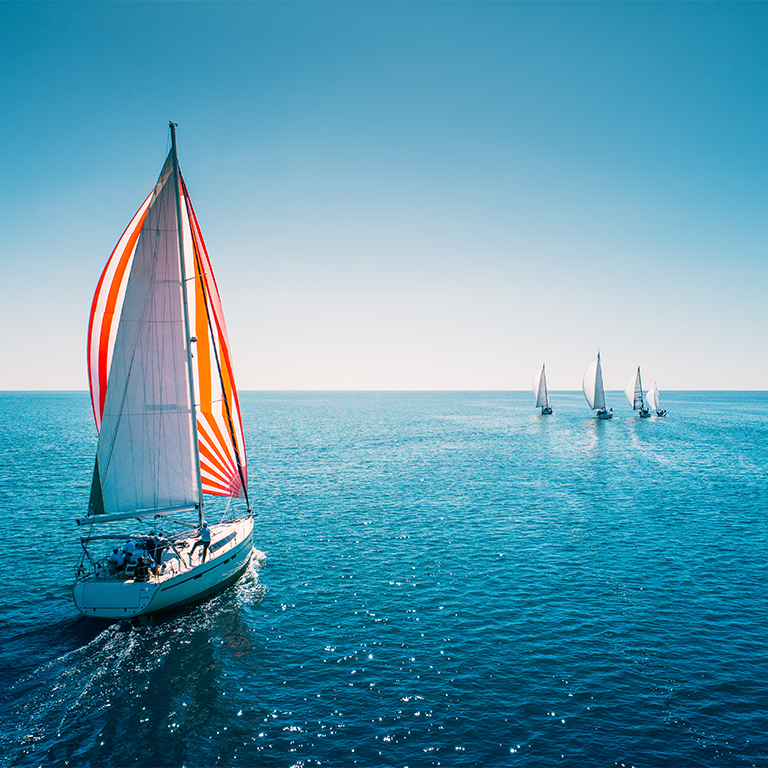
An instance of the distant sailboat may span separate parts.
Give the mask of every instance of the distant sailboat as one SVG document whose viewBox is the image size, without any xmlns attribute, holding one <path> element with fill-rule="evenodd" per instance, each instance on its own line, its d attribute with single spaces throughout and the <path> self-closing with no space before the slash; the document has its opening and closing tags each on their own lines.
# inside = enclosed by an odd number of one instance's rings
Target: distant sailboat
<svg viewBox="0 0 768 768">
<path fill-rule="evenodd" d="M 648 418 L 650 414 L 649 410 L 645 407 L 643 399 L 640 368 L 638 365 L 637 373 L 630 379 L 625 388 L 625 394 L 628 401 L 634 410 L 639 410 L 639 416 L 642 418 Z"/>
<path fill-rule="evenodd" d="M 536 396 L 536 407 L 541 407 L 541 415 L 551 415 L 553 412 L 549 402 L 545 371 L 545 365 L 543 365 L 541 370 L 535 377 L 533 381 L 533 391 Z"/>
<path fill-rule="evenodd" d="M 590 407 L 597 412 L 596 416 L 600 419 L 609 419 L 613 417 L 612 409 L 606 409 L 600 355 L 599 350 L 596 357 L 585 371 L 582 384 L 585 397 Z"/>
<path fill-rule="evenodd" d="M 646 393 L 646 401 L 649 407 L 655 411 L 658 417 L 662 417 L 666 416 L 667 410 L 661 409 L 660 402 L 659 391 L 655 383 L 654 387 Z"/>
</svg>

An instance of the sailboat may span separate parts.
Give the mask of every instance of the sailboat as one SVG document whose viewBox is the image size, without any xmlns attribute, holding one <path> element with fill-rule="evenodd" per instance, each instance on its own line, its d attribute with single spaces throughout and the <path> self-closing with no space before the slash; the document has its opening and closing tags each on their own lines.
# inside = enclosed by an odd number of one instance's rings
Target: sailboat
<svg viewBox="0 0 768 768">
<path fill-rule="evenodd" d="M 656 384 L 653 385 L 655 386 L 646 393 L 646 398 L 649 408 L 653 409 L 658 417 L 664 417 L 667 413 L 665 409 L 661 409 L 660 402 L 659 391 Z"/>
<path fill-rule="evenodd" d="M 590 408 L 597 411 L 596 416 L 600 419 L 609 419 L 613 417 L 612 409 L 606 409 L 600 355 L 599 350 L 596 357 L 590 364 L 584 373 L 582 385 L 584 394 Z"/>
<path fill-rule="evenodd" d="M 541 407 L 541 415 L 551 415 L 553 412 L 549 402 L 545 371 L 545 365 L 543 365 L 541 371 L 534 377 L 533 384 L 533 391 L 536 396 L 536 407 Z"/>
<path fill-rule="evenodd" d="M 86 529 L 72 593 L 76 607 L 82 614 L 110 619 L 128 619 L 202 600 L 240 578 L 253 558 L 253 517 L 248 497 L 246 457 L 242 423 L 222 305 L 202 234 L 178 163 L 175 124 L 170 124 L 171 148 L 156 185 L 127 227 L 105 266 L 92 303 L 88 340 L 88 364 L 92 404 L 99 437 L 87 516 L 76 521 Z"/>
<path fill-rule="evenodd" d="M 648 418 L 650 414 L 649 410 L 645 407 L 643 399 L 640 369 L 638 365 L 637 373 L 628 382 L 625 388 L 625 394 L 628 401 L 634 410 L 639 410 L 639 416 L 642 418 Z"/>
</svg>

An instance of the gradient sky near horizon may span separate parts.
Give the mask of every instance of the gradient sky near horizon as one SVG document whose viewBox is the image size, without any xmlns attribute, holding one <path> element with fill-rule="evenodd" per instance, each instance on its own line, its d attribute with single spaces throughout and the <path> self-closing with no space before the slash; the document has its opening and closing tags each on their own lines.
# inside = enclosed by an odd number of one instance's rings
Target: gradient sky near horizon
<svg viewBox="0 0 768 768">
<path fill-rule="evenodd" d="M 639 364 L 646 384 L 666 389 L 768 389 L 768 218 L 768 3 L 500 2 L 157 2 L 137 3 L 1 2 L 0 7 L 0 284 L 0 389 L 87 389 L 85 347 L 90 302 L 103 265 L 126 225 L 156 180 L 169 145 L 168 120 L 178 122 L 180 163 L 217 272 L 240 389 L 527 389 L 544 361 L 551 390 L 575 390 L 599 347 L 607 389 L 622 389 Z"/>
</svg>

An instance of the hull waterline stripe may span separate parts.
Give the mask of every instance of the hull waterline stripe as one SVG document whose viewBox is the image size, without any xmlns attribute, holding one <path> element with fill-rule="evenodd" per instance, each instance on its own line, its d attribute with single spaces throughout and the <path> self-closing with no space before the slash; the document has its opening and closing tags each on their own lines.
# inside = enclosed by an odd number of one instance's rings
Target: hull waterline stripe
<svg viewBox="0 0 768 768">
<path fill-rule="evenodd" d="M 176 587 L 208 574 L 216 568 L 229 562 L 237 556 L 250 541 L 252 547 L 252 533 L 246 541 L 238 547 L 228 559 L 215 564 L 198 574 L 191 576 L 188 578 L 168 585 L 158 590 L 160 592 L 165 592 Z"/>
</svg>

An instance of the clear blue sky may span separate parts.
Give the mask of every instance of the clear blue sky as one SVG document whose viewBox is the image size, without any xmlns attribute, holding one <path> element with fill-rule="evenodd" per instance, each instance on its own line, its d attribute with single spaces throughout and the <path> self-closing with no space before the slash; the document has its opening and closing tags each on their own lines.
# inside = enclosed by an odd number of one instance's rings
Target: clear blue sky
<svg viewBox="0 0 768 768">
<path fill-rule="evenodd" d="M 155 182 L 168 146 L 167 120 L 178 122 L 180 162 L 212 256 L 225 306 L 241 389 L 526 389 L 544 361 L 551 389 L 579 389 L 583 372 L 600 347 L 607 388 L 621 389 L 639 363 L 646 383 L 665 389 L 768 389 L 768 3 L 581 2 L 0 3 L 0 8 L 0 323 L 0 389 L 86 389 L 85 333 L 91 298 L 103 265 L 128 221 Z"/>
</svg>

